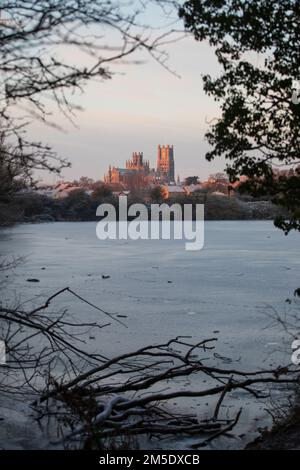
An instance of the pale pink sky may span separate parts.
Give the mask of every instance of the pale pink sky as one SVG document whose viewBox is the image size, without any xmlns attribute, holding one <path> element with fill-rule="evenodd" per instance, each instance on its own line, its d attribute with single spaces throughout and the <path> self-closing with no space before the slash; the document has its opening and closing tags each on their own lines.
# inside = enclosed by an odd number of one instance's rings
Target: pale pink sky
<svg viewBox="0 0 300 470">
<path fill-rule="evenodd" d="M 76 128 L 61 115 L 55 114 L 54 121 L 63 127 L 64 132 L 38 124 L 34 125 L 33 133 L 35 137 L 50 144 L 61 155 L 69 159 L 73 167 L 64 171 L 63 177 L 70 180 L 82 176 L 89 176 L 100 180 L 110 164 L 122 167 L 133 151 L 143 151 L 145 158 L 149 159 L 152 166 L 156 164 L 157 144 L 173 144 L 175 152 L 175 173 L 183 177 L 190 175 L 199 175 L 201 180 L 213 172 L 222 170 L 225 165 L 223 159 L 210 163 L 205 160 L 205 153 L 209 147 L 203 136 L 209 127 L 208 122 L 219 115 L 219 105 L 211 98 L 204 94 L 201 76 L 207 73 L 217 75 L 220 70 L 212 49 L 205 43 L 198 43 L 190 36 L 181 41 L 168 46 L 170 58 L 168 64 L 182 78 L 177 78 L 144 53 L 139 53 L 131 59 L 142 59 L 147 61 L 140 65 L 129 64 L 117 65 L 112 68 L 116 74 L 112 79 L 102 82 L 91 82 L 86 86 L 84 94 L 75 96 L 74 101 L 83 107 L 83 111 L 77 113 L 75 120 Z M 55 180 L 54 176 L 44 175 L 43 179 L 51 182 Z"/>
</svg>

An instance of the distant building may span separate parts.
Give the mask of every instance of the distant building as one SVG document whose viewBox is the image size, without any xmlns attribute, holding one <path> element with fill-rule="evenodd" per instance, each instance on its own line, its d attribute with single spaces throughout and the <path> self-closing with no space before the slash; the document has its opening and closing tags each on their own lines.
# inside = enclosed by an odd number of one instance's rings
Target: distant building
<svg viewBox="0 0 300 470">
<path fill-rule="evenodd" d="M 158 145 L 157 168 L 152 170 L 150 167 L 149 160 L 144 160 L 143 152 L 134 152 L 131 159 L 126 161 L 125 168 L 110 166 L 108 172 L 104 177 L 104 182 L 108 184 L 123 183 L 128 186 L 147 186 L 153 183 L 159 182 L 162 183 L 170 183 L 174 182 L 174 150 L 173 146 L 162 146 Z"/>
<path fill-rule="evenodd" d="M 134 152 L 132 155 L 132 159 L 126 161 L 126 168 L 127 170 L 140 171 L 144 172 L 145 174 L 149 173 L 150 169 L 149 168 L 149 160 L 145 161 L 143 159 L 143 152 Z"/>
<path fill-rule="evenodd" d="M 113 167 L 109 166 L 109 170 L 107 175 L 105 175 L 104 180 L 105 183 L 123 183 L 128 184 L 129 182 L 134 176 L 139 175 L 142 177 L 146 177 L 149 175 L 150 171 L 149 165 L 149 161 L 144 161 L 142 152 L 134 152 L 132 155 L 132 159 L 126 161 L 126 168 Z"/>
<path fill-rule="evenodd" d="M 174 150 L 173 146 L 166 145 L 168 146 L 162 146 L 158 145 L 157 166 L 157 173 L 160 179 L 167 182 L 175 182 L 174 154 Z"/>
<path fill-rule="evenodd" d="M 182 197 L 187 195 L 186 187 L 182 186 L 174 185 L 165 185 L 167 186 L 162 186 L 162 190 L 163 198 L 166 199 L 173 199 L 182 198 Z"/>
<path fill-rule="evenodd" d="M 202 190 L 203 188 L 203 187 L 202 183 L 197 183 L 199 184 L 193 184 L 186 186 L 185 186 L 187 193 L 187 194 L 191 194 Z"/>
</svg>

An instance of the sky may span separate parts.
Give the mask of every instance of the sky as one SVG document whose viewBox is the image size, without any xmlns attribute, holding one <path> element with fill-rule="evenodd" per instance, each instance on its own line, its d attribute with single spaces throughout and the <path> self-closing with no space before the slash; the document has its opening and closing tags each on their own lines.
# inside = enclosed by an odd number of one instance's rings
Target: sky
<svg viewBox="0 0 300 470">
<path fill-rule="evenodd" d="M 73 126 L 62 114 L 55 112 L 53 119 L 64 130 L 58 130 L 36 122 L 33 128 L 33 136 L 52 146 L 54 150 L 71 162 L 71 168 L 64 170 L 61 178 L 45 174 L 39 176 L 44 181 L 54 184 L 58 179 L 73 180 L 85 175 L 97 180 L 102 179 L 109 165 L 124 167 L 126 159 L 131 157 L 132 152 L 143 152 L 145 158 L 150 160 L 150 167 L 156 167 L 157 145 L 174 145 L 175 161 L 175 173 L 182 179 L 187 176 L 197 175 L 203 180 L 210 174 L 224 169 L 225 163 L 221 159 L 210 163 L 205 160 L 205 154 L 209 147 L 204 136 L 209 127 L 209 122 L 219 116 L 219 104 L 203 92 L 202 75 L 208 73 L 216 77 L 220 72 L 220 68 L 215 57 L 213 49 L 206 43 L 198 43 L 190 36 L 165 47 L 169 55 L 168 66 L 177 73 L 172 74 L 144 52 L 138 52 L 135 56 L 131 56 L 132 60 L 143 60 L 142 64 L 129 63 L 113 65 L 114 75 L 112 79 L 103 81 L 91 81 L 84 89 L 84 93 L 75 95 L 72 99 L 84 109 L 76 113 Z M 160 9 L 144 17 L 147 22 L 158 24 L 166 20 Z M 72 60 L 84 60 L 80 55 Z M 175 26 L 183 27 L 180 23 Z"/>
</svg>

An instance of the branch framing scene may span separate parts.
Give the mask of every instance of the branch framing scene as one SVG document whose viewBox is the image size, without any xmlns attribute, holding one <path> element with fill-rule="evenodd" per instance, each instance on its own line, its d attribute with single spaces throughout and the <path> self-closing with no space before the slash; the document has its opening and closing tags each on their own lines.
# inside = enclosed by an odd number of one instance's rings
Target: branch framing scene
<svg viewBox="0 0 300 470">
<path fill-rule="evenodd" d="M 300 451 L 299 379 L 300 375 L 300 267 L 299 260 L 300 194 L 300 6 L 297 0 L 128 0 L 3 0 L 0 4 L 0 445 L 2 462 L 8 466 L 25 462 L 32 467 L 43 459 L 43 466 L 79 464 L 95 467 L 137 468 L 147 465 L 218 465 L 262 461 L 263 450 L 282 451 L 268 456 L 284 457 L 289 450 Z"/>
</svg>

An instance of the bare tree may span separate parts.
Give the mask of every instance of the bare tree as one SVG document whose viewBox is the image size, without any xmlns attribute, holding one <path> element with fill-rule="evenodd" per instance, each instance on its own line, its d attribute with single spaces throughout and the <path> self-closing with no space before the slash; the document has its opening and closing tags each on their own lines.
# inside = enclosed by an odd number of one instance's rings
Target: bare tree
<svg viewBox="0 0 300 470">
<path fill-rule="evenodd" d="M 208 445 L 211 441 L 229 433 L 238 422 L 243 409 L 232 410 L 229 415 L 224 413 L 225 402 L 237 390 L 263 400 L 270 396 L 269 386 L 278 388 L 299 383 L 299 368 L 289 366 L 267 369 L 245 371 L 240 368 L 233 368 L 229 360 L 224 368 L 214 364 L 219 355 L 215 351 L 217 339 L 213 336 L 194 343 L 190 337 L 178 337 L 161 344 L 150 345 L 109 358 L 104 350 L 91 352 L 87 346 L 90 337 L 115 321 L 125 327 L 116 314 L 110 313 L 91 303 L 67 287 L 50 296 L 39 306 L 26 310 L 20 304 L 13 308 L 0 304 L 1 339 L 5 341 L 7 351 L 7 364 L 0 367 L 1 394 L 5 396 L 21 395 L 23 400 L 33 400 L 32 406 L 41 425 L 55 427 L 59 430 L 61 436 L 56 444 L 66 447 L 102 448 L 111 445 L 111 440 L 115 440 L 115 445 L 121 445 L 123 439 L 132 439 L 142 435 L 155 436 L 160 439 L 171 436 L 194 437 L 192 447 L 196 448 Z M 107 321 L 101 322 L 83 322 L 75 318 L 65 309 L 56 310 L 51 308 L 54 301 L 64 295 L 71 295 L 100 312 Z M 210 417 L 205 414 L 198 416 L 192 412 L 180 412 L 175 410 L 171 403 L 180 398 L 198 398 L 200 404 L 202 399 L 214 399 L 216 405 Z M 182 385 L 187 379 L 198 377 L 192 388 Z"/>
<path fill-rule="evenodd" d="M 27 134 L 28 124 L 33 119 L 39 119 L 50 125 L 56 125 L 51 118 L 51 103 L 55 103 L 66 118 L 72 120 L 77 107 L 73 100 L 73 95 L 76 90 L 82 91 L 85 84 L 92 79 L 106 80 L 113 76 L 112 65 L 123 63 L 137 50 L 144 49 L 165 67 L 167 55 L 163 48 L 168 41 L 169 32 L 157 33 L 154 38 L 153 30 L 139 21 L 139 15 L 148 2 L 131 2 L 124 4 L 118 1 L 98 0 L 72 0 L 65 2 L 57 0 L 3 0 L 0 6 L 0 113 L 1 131 L 7 140 L 17 147 L 20 152 L 6 151 L 11 160 L 18 160 L 30 171 L 36 168 L 57 171 L 69 164 L 65 159 L 58 158 L 48 146 L 40 142 L 33 142 Z"/>
<path fill-rule="evenodd" d="M 81 373 L 83 367 L 91 367 L 103 362 L 107 359 L 99 353 L 91 354 L 86 351 L 85 345 L 90 331 L 103 328 L 109 325 L 114 319 L 109 313 L 89 303 L 91 307 L 96 308 L 110 320 L 104 323 L 75 321 L 65 308 L 58 311 L 50 310 L 52 304 L 55 299 L 65 293 L 77 297 L 82 303 L 87 301 L 68 288 L 64 288 L 50 296 L 43 304 L 27 311 L 20 305 L 6 307 L 3 303 L 0 303 L 0 339 L 5 342 L 7 362 L 0 369 L 1 383 L 0 388 L 2 394 L 13 393 L 24 393 L 29 390 L 39 394 L 42 382 L 47 383 L 52 374 L 52 370 L 56 368 L 58 363 L 61 374 L 76 373 Z M 13 261 L 2 267 L 6 271 L 13 266 Z"/>
<path fill-rule="evenodd" d="M 51 414 L 52 418 L 63 424 L 60 428 L 63 437 L 55 443 L 66 446 L 83 445 L 87 448 L 102 448 L 110 445 L 110 440 L 115 439 L 120 446 L 121 440 L 143 435 L 155 436 L 161 439 L 172 436 L 191 437 L 196 438 L 191 447 L 196 448 L 205 446 L 211 441 L 229 433 L 238 422 L 243 409 L 232 410 L 231 417 L 226 416 L 220 409 L 223 403 L 232 392 L 239 390 L 264 400 L 269 397 L 268 385 L 278 387 L 288 384 L 297 384 L 299 370 L 286 367 L 281 367 L 271 370 L 244 371 L 230 367 L 219 368 L 210 362 L 217 356 L 210 354 L 215 348 L 216 338 L 208 338 L 196 343 L 192 342 L 190 337 L 177 337 L 165 343 L 143 347 L 135 351 L 109 358 L 103 363 L 63 383 L 54 383 L 43 392 L 36 404 L 40 419 Z M 204 399 L 216 397 L 215 408 L 211 416 L 197 416 L 194 412 L 187 413 L 174 411 L 172 401 L 179 398 L 195 398 Z M 197 387 L 188 388 L 179 384 L 185 379 L 197 376 Z"/>
</svg>

